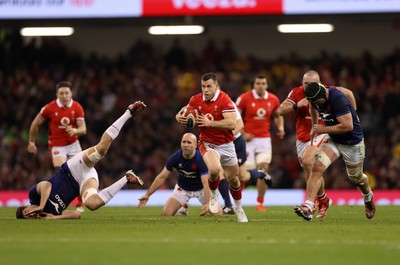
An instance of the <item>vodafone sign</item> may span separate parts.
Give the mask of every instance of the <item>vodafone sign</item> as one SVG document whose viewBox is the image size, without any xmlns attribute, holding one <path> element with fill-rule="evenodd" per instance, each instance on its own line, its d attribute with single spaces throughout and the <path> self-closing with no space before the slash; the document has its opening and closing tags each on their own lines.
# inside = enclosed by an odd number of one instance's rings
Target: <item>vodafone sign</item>
<svg viewBox="0 0 400 265">
<path fill-rule="evenodd" d="M 282 14 L 282 0 L 268 0 L 270 1 L 262 0 L 145 0 L 143 3 L 143 16 L 171 16 L 194 15 L 237 15 L 260 14 Z"/>
</svg>

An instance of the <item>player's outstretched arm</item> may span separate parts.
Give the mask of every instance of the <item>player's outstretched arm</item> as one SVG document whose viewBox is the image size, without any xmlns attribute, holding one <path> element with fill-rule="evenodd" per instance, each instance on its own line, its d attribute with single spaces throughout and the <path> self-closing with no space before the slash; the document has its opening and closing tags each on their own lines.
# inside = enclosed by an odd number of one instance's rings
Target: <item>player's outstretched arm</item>
<svg viewBox="0 0 400 265">
<path fill-rule="evenodd" d="M 201 211 L 200 216 L 202 216 L 206 215 L 209 211 L 208 204 L 209 206 L 210 196 L 210 190 L 208 182 L 209 176 L 210 175 L 206 174 L 201 176 L 201 181 L 203 185 L 204 194 L 205 194 L 206 203 L 202 206 L 202 210 Z"/>
<path fill-rule="evenodd" d="M 139 200 L 138 208 L 142 208 L 145 207 L 151 195 L 156 191 L 164 184 L 166 180 L 169 176 L 170 175 L 170 171 L 168 170 L 164 167 L 164 168 L 156 177 L 151 185 L 148 190 Z"/>
<path fill-rule="evenodd" d="M 29 141 L 28 145 L 27 150 L 29 153 L 35 154 L 37 153 L 37 149 L 35 143 L 39 128 L 44 122 L 44 121 L 40 116 L 40 114 L 38 114 L 33 121 L 30 127 L 29 136 Z"/>
</svg>

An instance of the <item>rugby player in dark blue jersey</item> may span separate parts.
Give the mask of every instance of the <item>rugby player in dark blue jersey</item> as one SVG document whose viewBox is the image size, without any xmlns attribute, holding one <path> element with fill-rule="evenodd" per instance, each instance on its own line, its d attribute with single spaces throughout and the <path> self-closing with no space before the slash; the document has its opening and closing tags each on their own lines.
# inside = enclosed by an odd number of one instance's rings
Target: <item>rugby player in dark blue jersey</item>
<svg viewBox="0 0 400 265">
<path fill-rule="evenodd" d="M 54 176 L 47 181 L 42 181 L 32 187 L 29 192 L 29 197 L 31 205 L 19 207 L 16 212 L 16 217 L 20 219 L 80 219 L 81 213 L 77 210 L 67 210 L 68 205 L 79 195 L 81 195 L 83 203 L 89 210 L 96 210 L 110 201 L 117 192 L 119 191 L 128 183 L 143 185 L 143 181 L 130 170 L 119 180 L 110 186 L 98 192 L 99 182 L 97 172 L 94 167 L 106 154 L 113 141 L 118 135 L 123 126 L 135 113 L 144 109 L 146 106 L 142 101 L 137 101 L 128 107 L 127 111 L 104 132 L 98 144 L 74 155 L 71 159 L 64 163 Z"/>
<path fill-rule="evenodd" d="M 208 169 L 204 162 L 200 152 L 197 148 L 197 137 L 191 133 L 185 133 L 181 140 L 181 150 L 177 151 L 169 157 L 165 166 L 161 172 L 156 177 L 146 193 L 139 200 L 138 208 L 145 207 L 151 195 L 161 187 L 175 169 L 178 173 L 178 181 L 171 196 L 167 201 L 163 210 L 163 215 L 168 216 L 172 216 L 176 214 L 180 208 L 188 203 L 191 198 L 197 198 L 202 205 L 202 210 L 200 215 L 205 215 L 208 211 L 208 205 L 210 198 L 210 190 L 208 184 Z"/>
<path fill-rule="evenodd" d="M 312 210 L 314 207 L 314 200 L 321 183 L 323 174 L 330 165 L 342 155 L 345 164 L 347 173 L 349 180 L 357 186 L 362 193 L 364 201 L 366 218 L 372 219 L 376 210 L 374 202 L 374 196 L 369 185 L 368 177 L 363 172 L 363 163 L 365 156 L 365 149 L 363 131 L 357 114 L 351 103 L 344 93 L 339 90 L 315 82 L 308 84 L 305 90 L 305 95 L 311 106 L 310 111 L 312 121 L 311 140 L 318 134 L 327 134 L 322 145 L 315 155 L 315 159 L 310 176 L 307 182 L 306 199 L 305 203 L 299 205 L 294 208 L 295 213 L 309 222 L 312 218 Z M 320 116 L 324 123 L 323 125 L 317 123 L 318 115 Z"/>
</svg>

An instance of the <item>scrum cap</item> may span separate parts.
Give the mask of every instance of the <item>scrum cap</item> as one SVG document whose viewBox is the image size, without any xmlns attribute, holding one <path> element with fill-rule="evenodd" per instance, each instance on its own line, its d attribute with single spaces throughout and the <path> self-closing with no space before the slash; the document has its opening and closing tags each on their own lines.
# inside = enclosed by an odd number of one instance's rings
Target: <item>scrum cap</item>
<svg viewBox="0 0 400 265">
<path fill-rule="evenodd" d="M 317 83 L 318 82 L 315 82 L 308 84 L 304 92 L 306 97 L 309 102 L 314 103 L 320 99 L 324 99 L 327 100 L 326 94 L 326 90 L 323 84 Z"/>
</svg>

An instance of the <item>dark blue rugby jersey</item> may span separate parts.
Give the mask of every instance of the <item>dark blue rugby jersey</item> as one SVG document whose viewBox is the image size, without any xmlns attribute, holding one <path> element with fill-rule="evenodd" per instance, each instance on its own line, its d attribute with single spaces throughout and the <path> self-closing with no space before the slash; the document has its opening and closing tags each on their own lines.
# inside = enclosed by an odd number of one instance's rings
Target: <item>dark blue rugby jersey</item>
<svg viewBox="0 0 400 265">
<path fill-rule="evenodd" d="M 346 114 L 351 113 L 353 121 L 353 130 L 350 132 L 342 134 L 328 134 L 336 143 L 348 145 L 353 145 L 359 143 L 363 138 L 363 131 L 357 114 L 350 101 L 345 94 L 338 89 L 332 88 L 328 86 L 329 94 L 328 101 L 324 108 L 319 110 L 319 114 L 321 118 L 326 126 L 333 126 L 339 124 L 336 118 Z"/>
<path fill-rule="evenodd" d="M 182 150 L 177 151 L 169 157 L 165 167 L 170 171 L 177 170 L 179 174 L 178 177 L 178 186 L 185 190 L 194 191 L 201 190 L 203 187 L 201 180 L 201 176 L 207 174 L 208 170 L 204 162 L 200 152 L 197 148 L 195 155 L 192 159 L 188 160 L 184 158 L 182 154 Z"/>
<path fill-rule="evenodd" d="M 64 163 L 60 169 L 55 173 L 55 175 L 48 180 L 52 185 L 52 186 L 49 198 L 44 208 L 43 212 L 50 213 L 54 215 L 60 215 L 68 206 L 79 194 L 79 185 L 72 175 L 66 163 Z M 30 203 L 36 205 L 40 205 L 40 196 L 37 191 L 37 185 L 34 185 L 29 191 L 29 195 Z"/>
</svg>

